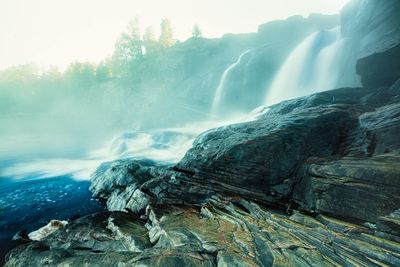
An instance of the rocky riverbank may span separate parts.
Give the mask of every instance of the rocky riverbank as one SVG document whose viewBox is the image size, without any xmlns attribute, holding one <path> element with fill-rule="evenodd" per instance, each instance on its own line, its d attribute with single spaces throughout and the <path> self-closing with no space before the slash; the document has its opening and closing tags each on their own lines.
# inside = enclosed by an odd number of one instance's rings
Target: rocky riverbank
<svg viewBox="0 0 400 267">
<path fill-rule="evenodd" d="M 104 164 L 93 174 L 91 189 L 95 197 L 105 202 L 109 211 L 95 214 L 75 220 L 41 241 L 27 243 L 12 251 L 8 256 L 6 266 L 44 265 L 49 266 L 69 265 L 76 266 L 86 262 L 93 266 L 400 266 L 400 137 L 400 66 L 398 61 L 383 60 L 389 58 L 399 59 L 398 46 L 387 51 L 361 59 L 357 68 L 365 87 L 337 89 L 279 103 L 266 109 L 253 121 L 214 129 L 200 135 L 182 160 L 174 166 L 165 166 L 149 160 L 121 160 Z M 385 62 L 390 62 L 390 71 L 380 72 L 387 67 Z"/>
</svg>

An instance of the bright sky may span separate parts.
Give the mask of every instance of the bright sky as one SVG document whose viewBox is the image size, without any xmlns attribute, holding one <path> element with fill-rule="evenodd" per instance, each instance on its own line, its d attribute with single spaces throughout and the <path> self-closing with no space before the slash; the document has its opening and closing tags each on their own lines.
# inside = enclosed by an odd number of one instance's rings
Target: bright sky
<svg viewBox="0 0 400 267">
<path fill-rule="evenodd" d="M 283 19 L 293 15 L 307 15 L 311 13 L 318 13 L 331 14 L 338 13 L 348 0 L 0 0 L 0 69 L 13 65 L 28 63 L 35 63 L 41 66 L 58 65 L 62 70 L 71 62 L 76 60 L 97 62 L 112 53 L 116 39 L 125 29 L 130 19 L 138 15 L 142 28 L 151 25 L 158 29 L 161 18 L 165 17 L 170 18 L 175 28 L 175 36 L 182 41 L 191 36 L 192 25 L 199 23 L 205 37 L 218 37 L 226 33 L 256 32 L 258 25 L 275 19 Z"/>
</svg>

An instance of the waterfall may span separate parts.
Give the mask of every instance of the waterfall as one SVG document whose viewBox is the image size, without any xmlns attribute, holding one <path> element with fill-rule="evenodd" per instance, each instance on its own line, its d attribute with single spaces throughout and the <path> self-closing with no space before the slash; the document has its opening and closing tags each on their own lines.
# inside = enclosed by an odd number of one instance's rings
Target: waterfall
<svg viewBox="0 0 400 267">
<path fill-rule="evenodd" d="M 222 98 L 224 94 L 225 87 L 226 81 L 229 76 L 230 72 L 241 63 L 242 59 L 245 55 L 251 51 L 251 49 L 244 51 L 238 58 L 237 61 L 232 64 L 224 71 L 222 76 L 216 89 L 215 92 L 212 105 L 211 114 L 214 116 L 216 116 L 218 112 L 221 105 Z"/>
<path fill-rule="evenodd" d="M 341 66 L 341 54 L 344 42 L 341 36 L 339 27 L 329 30 L 320 31 L 312 34 L 297 46 L 287 58 L 278 72 L 269 88 L 265 101 L 267 106 L 277 103 L 284 100 L 334 88 L 339 77 Z"/>
</svg>

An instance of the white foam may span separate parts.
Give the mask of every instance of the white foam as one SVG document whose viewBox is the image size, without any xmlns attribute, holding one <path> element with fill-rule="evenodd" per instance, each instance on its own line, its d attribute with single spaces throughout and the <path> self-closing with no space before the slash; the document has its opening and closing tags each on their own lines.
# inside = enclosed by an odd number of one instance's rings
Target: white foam
<svg viewBox="0 0 400 267">
<path fill-rule="evenodd" d="M 172 164 L 178 162 L 191 147 L 195 138 L 201 133 L 208 129 L 244 121 L 249 118 L 245 116 L 240 116 L 229 120 L 221 121 L 208 121 L 192 123 L 178 128 L 173 128 L 145 131 L 129 131 L 121 133 L 99 149 L 89 152 L 86 156 L 79 159 L 53 158 L 55 159 L 34 160 L 29 162 L 20 162 L 0 169 L 0 176 L 18 179 L 27 179 L 58 177 L 68 175 L 77 180 L 88 180 L 90 176 L 101 163 L 125 158 L 148 159 Z"/>
</svg>

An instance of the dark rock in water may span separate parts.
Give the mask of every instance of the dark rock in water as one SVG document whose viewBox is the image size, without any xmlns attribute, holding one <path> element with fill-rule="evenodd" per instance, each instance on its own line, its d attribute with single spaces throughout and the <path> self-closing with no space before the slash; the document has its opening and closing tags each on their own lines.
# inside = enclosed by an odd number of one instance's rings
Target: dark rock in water
<svg viewBox="0 0 400 267">
<path fill-rule="evenodd" d="M 357 72 L 361 77 L 361 81 L 364 87 L 369 87 L 390 86 L 394 84 L 400 75 L 400 45 L 398 45 L 386 51 L 381 53 L 377 53 L 367 57 L 359 60 L 357 64 Z"/>
</svg>

